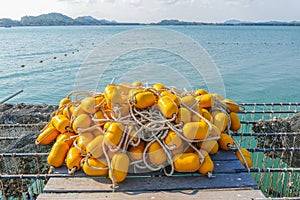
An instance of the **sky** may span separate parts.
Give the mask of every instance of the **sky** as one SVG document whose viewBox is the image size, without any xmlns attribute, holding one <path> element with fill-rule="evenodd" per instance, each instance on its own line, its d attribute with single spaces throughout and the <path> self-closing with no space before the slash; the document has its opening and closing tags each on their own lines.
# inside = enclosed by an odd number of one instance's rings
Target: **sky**
<svg viewBox="0 0 300 200">
<path fill-rule="evenodd" d="M 22 16 L 29 15 L 35 16 L 52 12 L 58 12 L 69 16 L 73 18 L 80 16 L 92 16 L 98 19 L 102 19 L 115 20 L 119 22 L 141 22 L 145 23 L 154 22 L 158 22 L 164 19 L 178 19 L 184 21 L 211 22 L 223 22 L 232 19 L 238 19 L 242 21 L 252 21 L 256 22 L 267 21 L 300 21 L 300 0 L 0 0 L 0 18 L 9 18 L 19 20 Z"/>
</svg>

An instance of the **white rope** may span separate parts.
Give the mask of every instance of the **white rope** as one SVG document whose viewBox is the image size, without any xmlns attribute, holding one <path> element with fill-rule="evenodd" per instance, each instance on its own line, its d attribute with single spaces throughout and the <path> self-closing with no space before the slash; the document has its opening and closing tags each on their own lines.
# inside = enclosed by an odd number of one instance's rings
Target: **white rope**
<svg viewBox="0 0 300 200">
<path fill-rule="evenodd" d="M 172 86 L 168 88 L 158 89 L 151 87 L 149 89 L 147 82 L 145 87 L 138 87 L 127 85 L 121 85 L 115 84 L 113 85 L 124 89 L 121 94 L 122 98 L 127 96 L 127 104 L 129 107 L 129 113 L 122 117 L 122 104 L 114 104 L 112 109 L 107 108 L 107 102 L 103 94 L 83 91 L 75 91 L 68 94 L 67 98 L 73 96 L 75 100 L 63 106 L 66 111 L 67 116 L 71 119 L 71 123 L 75 120 L 74 116 L 70 116 L 70 106 L 78 106 L 83 98 L 81 97 L 97 97 L 102 98 L 94 107 L 97 111 L 102 113 L 104 117 L 99 119 L 91 115 L 90 115 L 93 125 L 85 129 L 79 129 L 75 131 L 80 134 L 87 132 L 92 132 L 96 130 L 105 136 L 107 130 L 103 130 L 103 126 L 107 123 L 111 122 L 124 124 L 124 128 L 121 139 L 116 146 L 107 146 L 102 140 L 102 150 L 107 163 L 107 168 L 99 168 L 92 166 L 87 162 L 91 155 L 92 154 L 86 154 L 84 150 L 79 147 L 77 143 L 78 139 L 75 140 L 73 145 L 80 151 L 88 167 L 97 170 L 108 170 L 111 175 L 113 190 L 116 188 L 116 184 L 110 159 L 107 151 L 114 153 L 119 151 L 124 152 L 128 150 L 130 146 L 135 147 L 139 146 L 141 142 L 146 142 L 146 144 L 143 151 L 141 160 L 130 161 L 130 163 L 135 173 L 138 169 L 154 171 L 163 170 L 166 176 L 171 176 L 175 170 L 173 159 L 172 151 L 179 147 L 175 144 L 168 146 L 165 141 L 166 138 L 170 130 L 174 131 L 176 135 L 199 155 L 201 165 L 203 164 L 205 157 L 201 152 L 194 144 L 198 142 L 202 142 L 212 140 L 217 140 L 221 137 L 212 135 L 213 128 L 212 123 L 198 112 L 196 108 L 201 100 L 196 100 L 191 107 L 181 102 L 180 107 L 185 108 L 202 120 L 206 123 L 208 127 L 207 136 L 203 139 L 188 139 L 183 134 L 184 122 L 174 123 L 178 116 L 174 113 L 172 118 L 168 119 L 161 113 L 156 104 L 148 108 L 140 109 L 134 106 L 136 95 L 146 91 L 154 94 L 157 101 L 160 96 L 161 98 L 160 92 L 165 91 L 170 92 L 179 98 L 187 96 L 191 96 L 195 97 L 195 94 L 186 90 L 183 92 Z M 166 155 L 166 160 L 164 163 L 157 165 L 149 162 L 149 148 L 154 142 L 158 143 Z M 214 96 L 215 105 L 210 111 L 218 110 L 225 114 L 228 118 L 227 128 L 230 128 L 231 122 L 228 109 L 226 105 L 215 97 Z M 127 89 L 138 89 L 130 96 L 126 93 Z M 170 171 L 167 171 L 166 166 L 170 166 Z M 248 167 L 247 163 L 242 154 L 241 154 L 247 166 Z"/>
</svg>

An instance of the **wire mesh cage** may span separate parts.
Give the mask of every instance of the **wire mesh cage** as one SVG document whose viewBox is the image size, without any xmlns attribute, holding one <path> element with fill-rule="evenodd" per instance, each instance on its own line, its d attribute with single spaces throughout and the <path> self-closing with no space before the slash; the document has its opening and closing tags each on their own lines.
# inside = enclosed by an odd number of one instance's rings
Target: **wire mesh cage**
<svg viewBox="0 0 300 200">
<path fill-rule="evenodd" d="M 34 199 L 41 193 L 44 186 L 45 186 L 46 180 L 33 178 L 31 179 L 25 179 L 21 176 L 24 174 L 43 174 L 47 173 L 48 167 L 46 163 L 47 153 L 40 153 L 49 151 L 49 147 L 37 147 L 34 143 L 36 136 L 44 125 L 42 122 L 38 124 L 1 124 L 0 127 L 0 174 L 1 172 L 0 187 L 1 199 Z"/>
<path fill-rule="evenodd" d="M 242 129 L 237 133 L 233 134 L 242 147 L 246 148 L 251 152 L 253 161 L 253 167 L 250 171 L 252 175 L 257 182 L 260 188 L 264 193 L 266 197 L 300 197 L 300 124 L 299 103 L 276 103 L 264 104 L 249 103 L 240 105 L 245 109 L 239 113 L 242 124 Z"/>
<path fill-rule="evenodd" d="M 242 128 L 237 132 L 231 134 L 243 148 L 247 148 L 251 153 L 253 161 L 253 167 L 249 171 L 258 184 L 260 189 L 263 191 L 266 197 L 300 197 L 300 120 L 299 107 L 298 103 L 280 103 L 260 104 L 251 103 L 247 104 L 241 104 L 242 109 L 239 114 L 242 124 Z M 37 146 L 34 143 L 40 129 L 46 124 L 42 123 L 36 124 L 4 124 L 0 125 L 0 143 L 1 147 L 0 154 L 0 191 L 2 199 L 35 199 L 37 195 L 41 193 L 49 177 L 59 177 L 64 175 L 54 174 L 48 174 L 49 168 L 46 159 L 51 146 Z M 69 177 L 65 173 L 65 177 Z"/>
</svg>

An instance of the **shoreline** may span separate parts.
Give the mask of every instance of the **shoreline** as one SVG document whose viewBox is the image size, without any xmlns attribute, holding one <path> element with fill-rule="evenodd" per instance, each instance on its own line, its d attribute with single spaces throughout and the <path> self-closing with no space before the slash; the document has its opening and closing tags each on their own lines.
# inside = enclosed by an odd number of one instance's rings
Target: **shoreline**
<svg viewBox="0 0 300 200">
<path fill-rule="evenodd" d="M 129 25 L 159 25 L 157 26 L 166 25 L 177 25 L 182 26 L 193 25 L 205 25 L 238 26 L 256 26 L 254 25 L 263 26 L 300 26 L 300 22 L 295 20 L 293 21 L 257 21 L 259 22 L 251 21 L 241 21 L 237 19 L 233 19 L 222 22 L 215 22 L 193 21 L 183 21 L 179 19 L 162 19 L 157 22 L 120 22 L 113 20 L 101 19 L 97 19 L 91 16 L 83 16 L 75 18 L 72 18 L 64 14 L 55 12 L 50 12 L 52 13 L 43 14 L 36 16 L 24 16 L 19 20 L 14 20 L 10 18 L 0 18 L 0 27 L 9 28 L 19 26 L 72 26 L 76 25 L 80 26 L 85 25 L 107 26 Z"/>
<path fill-rule="evenodd" d="M 140 27 L 146 26 L 144 27 L 155 26 L 161 27 L 170 26 L 211 26 L 240 27 L 248 27 L 248 26 L 252 27 L 256 26 L 260 27 L 265 26 L 271 27 L 269 26 L 276 27 L 299 27 L 300 23 L 281 23 L 277 24 L 261 23 L 253 23 L 237 24 L 233 24 L 213 23 L 209 23 L 189 24 L 151 24 L 125 23 L 120 23 L 118 24 L 113 24 L 93 25 L 28 25 L 8 26 L 10 27 L 4 26 L 0 26 L 0 28 L 6 28 L 4 29 L 23 27 L 94 27 L 113 26 L 142 26 Z"/>
</svg>

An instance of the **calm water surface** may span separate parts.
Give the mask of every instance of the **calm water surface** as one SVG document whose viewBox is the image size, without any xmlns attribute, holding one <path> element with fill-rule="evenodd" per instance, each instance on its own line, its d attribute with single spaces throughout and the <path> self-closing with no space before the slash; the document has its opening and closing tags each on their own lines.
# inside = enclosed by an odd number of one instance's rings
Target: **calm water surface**
<svg viewBox="0 0 300 200">
<path fill-rule="evenodd" d="M 201 44 L 209 54 L 216 65 L 223 79 L 226 91 L 226 96 L 239 102 L 299 102 L 300 74 L 300 27 L 287 27 L 241 26 L 237 27 L 225 26 L 170 26 L 164 27 L 184 34 Z M 73 89 L 74 81 L 78 69 L 88 56 L 99 47 L 101 43 L 118 33 L 140 27 L 136 26 L 94 26 L 90 27 L 80 26 L 76 27 L 26 27 L 0 28 L 0 100 L 21 89 L 25 91 L 8 102 L 15 103 L 39 103 L 56 104 Z M 106 78 L 104 85 L 117 74 L 126 74 L 126 69 L 112 67 Z M 166 74 L 161 82 L 176 84 L 180 80 Z M 202 87 L 207 88 L 201 79 L 191 81 L 194 88 Z M 168 55 L 162 55 L 156 59 L 161 64 L 168 64 Z M 135 59 L 132 54 L 118 60 L 118 64 Z M 155 76 L 162 75 L 158 69 L 148 72 Z M 151 56 L 151 52 L 147 52 L 148 56 Z"/>
</svg>

